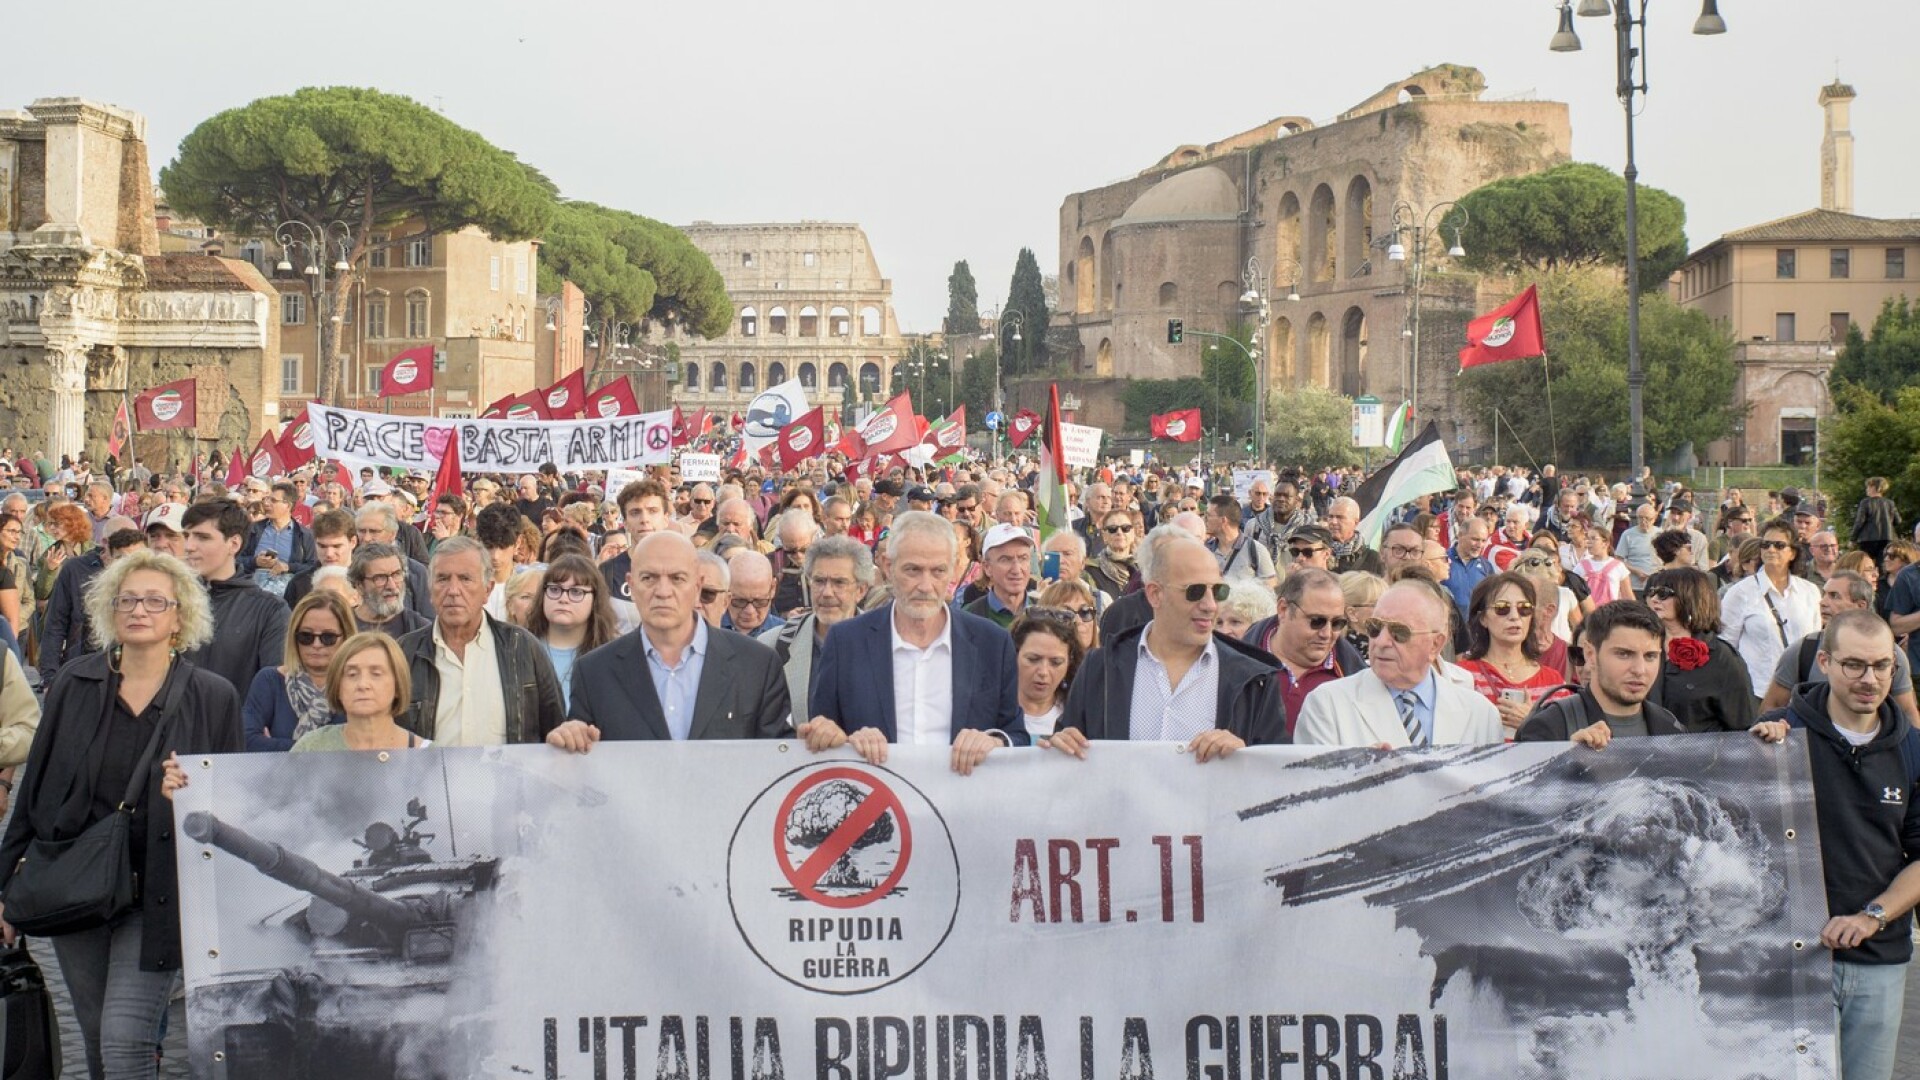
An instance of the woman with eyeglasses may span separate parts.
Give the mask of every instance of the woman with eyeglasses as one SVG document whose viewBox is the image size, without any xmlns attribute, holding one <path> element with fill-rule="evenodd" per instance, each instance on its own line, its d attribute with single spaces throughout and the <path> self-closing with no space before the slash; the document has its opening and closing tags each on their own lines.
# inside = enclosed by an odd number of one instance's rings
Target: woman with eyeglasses
<svg viewBox="0 0 1920 1080">
<path fill-rule="evenodd" d="M 246 751 L 288 751 L 302 736 L 320 727 L 341 722 L 343 718 L 327 707 L 325 686 L 328 667 L 340 643 L 354 632 L 356 624 L 347 601 L 332 589 L 315 589 L 297 603 L 288 622 L 281 665 L 261 669 L 254 678 L 242 708 L 242 725 Z"/>
<path fill-rule="evenodd" d="M 1777 518 L 1767 523 L 1761 531 L 1760 570 L 1731 584 L 1721 599 L 1721 637 L 1738 652 L 1747 669 L 1752 697 L 1757 701 L 1763 697 L 1781 655 L 1795 642 L 1821 628 L 1820 590 L 1811 582 L 1790 572 L 1799 546 L 1790 519 Z"/>
<path fill-rule="evenodd" d="M 1086 653 L 1077 629 L 1080 624 L 1071 613 L 1035 606 L 1018 616 L 1010 628 L 1015 647 L 1018 678 L 1017 694 L 1027 731 L 1036 742 L 1053 734 L 1063 710 L 1066 695 Z"/>
<path fill-rule="evenodd" d="M 585 555 L 571 554 L 561 556 L 548 566 L 539 583 L 538 598 L 525 625 L 544 645 L 558 678 L 564 702 L 570 708 L 571 672 L 578 657 L 618 637 L 617 622 L 611 606 L 611 596 L 603 574 Z"/>
<path fill-rule="evenodd" d="M 1533 580 L 1521 573 L 1505 572 L 1488 577 L 1476 586 L 1470 599 L 1466 625 L 1469 647 L 1457 664 L 1473 676 L 1475 690 L 1495 705 L 1510 742 L 1540 696 L 1565 682 L 1562 671 L 1541 663 L 1542 648 L 1534 632 L 1538 597 Z"/>
<path fill-rule="evenodd" d="M 1646 604 L 1661 620 L 1666 632 L 1665 657 L 1649 699 L 1672 711 L 1688 732 L 1746 731 L 1759 715 L 1750 691 L 1752 681 L 1742 657 L 1719 636 L 1721 604 L 1710 575 L 1695 568 L 1683 567 L 1659 571 L 1649 577 L 1644 595 Z"/>
<path fill-rule="evenodd" d="M 99 926 L 50 937 L 71 997 L 91 1076 L 154 1077 L 156 1032 L 178 979 L 182 960 L 173 815 L 166 801 L 163 759 L 242 750 L 241 700 L 229 681 L 182 658 L 213 638 L 213 616 L 205 588 L 197 574 L 171 556 L 137 550 L 108 563 L 83 593 L 96 650 L 63 666 L 48 690 L 43 719 L 17 787 L 17 805 L 0 847 L 0 889 L 7 900 L 0 919 L 19 910 L 24 860 L 33 841 L 68 841 L 130 804 L 127 850 L 140 881 L 134 903 Z M 10 946 L 17 938 L 12 926 L 0 921 L 0 939 Z"/>
<path fill-rule="evenodd" d="M 1113 509 L 1105 515 L 1099 526 L 1102 545 L 1099 554 L 1087 563 L 1087 572 L 1096 588 L 1115 599 L 1141 588 L 1142 584 L 1134 552 L 1140 536 L 1135 518 L 1137 513 L 1126 509 Z"/>
<path fill-rule="evenodd" d="M 1099 609 L 1091 588 L 1082 581 L 1064 580 L 1050 585 L 1040 593 L 1036 601 L 1039 606 L 1062 613 L 1061 618 L 1073 618 L 1077 635 L 1083 650 L 1090 651 L 1099 646 Z"/>
</svg>

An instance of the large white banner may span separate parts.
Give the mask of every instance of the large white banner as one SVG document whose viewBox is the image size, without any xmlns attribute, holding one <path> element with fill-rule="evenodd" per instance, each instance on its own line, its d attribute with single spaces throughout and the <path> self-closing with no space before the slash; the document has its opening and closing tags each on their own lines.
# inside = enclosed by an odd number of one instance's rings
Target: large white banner
<svg viewBox="0 0 1920 1080">
<path fill-rule="evenodd" d="M 895 747 L 885 768 L 787 743 L 605 744 L 581 757 L 543 747 L 195 757 L 176 803 L 192 1068 L 201 1077 L 518 1077 L 674 1080 L 1277 1080 L 1506 1078 L 1713 1080 L 1834 1075 L 1830 955 L 1817 945 L 1826 910 L 1804 747 L 1729 735 L 1618 740 L 1602 753 L 1551 744 L 1392 753 L 1268 747 L 1202 765 L 1167 744 L 1096 744 L 1084 762 L 1041 750 L 999 750 L 970 778 L 949 772 L 946 751 Z"/>
<path fill-rule="evenodd" d="M 406 416 L 341 409 L 314 403 L 307 407 L 317 457 L 430 472 L 437 468 L 451 432 L 458 430 L 462 470 L 470 472 L 531 472 L 550 461 L 562 471 L 601 470 L 621 466 L 664 463 L 670 459 L 673 427 L 671 410 L 625 416 L 564 421 L 453 419 Z"/>
</svg>

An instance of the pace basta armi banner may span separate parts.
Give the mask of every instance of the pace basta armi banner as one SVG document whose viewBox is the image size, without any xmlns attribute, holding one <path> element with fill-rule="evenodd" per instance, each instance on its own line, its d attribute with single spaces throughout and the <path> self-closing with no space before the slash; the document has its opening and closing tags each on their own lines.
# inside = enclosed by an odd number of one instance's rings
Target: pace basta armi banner
<svg viewBox="0 0 1920 1080">
<path fill-rule="evenodd" d="M 945 751 L 895 747 L 884 768 L 791 743 L 605 744 L 580 757 L 543 747 L 197 757 L 176 803 L 193 1075 L 232 1078 L 641 1078 L 655 1080 L 1443 1080 L 1451 1078 L 1811 1078 L 1835 1076 L 1830 957 L 1817 943 L 1826 912 L 1804 747 L 1729 735 L 1618 740 L 1601 753 L 1559 744 L 1386 753 L 1270 747 L 1201 765 L 1168 744 L 1096 744 L 1084 762 L 1041 750 L 999 750 L 970 778 L 950 773 Z"/>
<path fill-rule="evenodd" d="M 463 472 L 535 472 L 543 463 L 553 463 L 563 472 L 663 463 L 670 461 L 673 429 L 672 410 L 580 420 L 447 419 L 357 411 L 310 403 L 306 409 L 317 458 L 434 473 L 452 433 L 457 431 Z"/>
</svg>

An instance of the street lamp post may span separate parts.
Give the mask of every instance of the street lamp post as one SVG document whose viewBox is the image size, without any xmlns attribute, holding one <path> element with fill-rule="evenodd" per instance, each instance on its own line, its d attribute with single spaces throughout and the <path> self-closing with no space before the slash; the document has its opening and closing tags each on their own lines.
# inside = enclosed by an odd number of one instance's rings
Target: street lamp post
<svg viewBox="0 0 1920 1080">
<path fill-rule="evenodd" d="M 1271 319 L 1271 281 L 1256 255 L 1248 259 L 1242 278 L 1246 289 L 1240 299 L 1242 304 L 1257 312 L 1256 334 L 1248 358 L 1253 362 L 1256 379 L 1256 412 L 1258 463 L 1263 466 L 1267 463 L 1268 444 L 1267 439 L 1266 405 L 1267 383 L 1264 358 L 1264 349 Z M 1275 274 L 1289 268 L 1297 278 L 1299 264 L 1290 260 L 1274 266 Z M 1287 301 L 1299 301 L 1296 282 L 1289 280 L 1286 297 Z"/>
<path fill-rule="evenodd" d="M 1634 133 L 1635 97 L 1648 91 L 1645 70 L 1647 0 L 1638 0 L 1638 14 L 1633 13 L 1633 0 L 1581 0 L 1577 13 L 1584 17 L 1613 16 L 1616 43 L 1617 95 L 1625 116 L 1626 155 L 1623 176 L 1625 183 L 1625 223 L 1628 351 L 1631 469 L 1633 482 L 1638 483 L 1644 468 L 1644 423 L 1643 396 L 1645 377 L 1641 361 L 1639 334 L 1639 296 L 1637 226 L 1637 170 Z M 1578 52 L 1582 47 L 1573 25 L 1571 0 L 1562 0 L 1559 10 L 1559 26 L 1548 47 L 1555 52 Z M 1692 31 L 1696 36 L 1725 34 L 1727 26 L 1717 10 L 1717 0 L 1704 0 Z"/>
<path fill-rule="evenodd" d="M 1393 207 L 1387 255 L 1388 261 L 1405 262 L 1411 253 L 1409 327 L 1402 331 L 1411 344 L 1405 367 L 1409 405 L 1417 414 L 1418 392 L 1418 367 L 1422 320 L 1422 306 L 1427 243 L 1434 227 L 1434 215 L 1440 214 L 1438 226 L 1443 236 L 1451 226 L 1452 242 L 1447 251 L 1448 258 L 1462 258 L 1465 254 L 1460 238 L 1469 220 L 1467 209 L 1452 201 L 1445 201 L 1429 207 L 1423 214 L 1404 201 Z"/>
<path fill-rule="evenodd" d="M 351 273 L 351 266 L 347 257 L 353 246 L 353 235 L 349 225 L 337 220 L 315 228 L 307 222 L 298 219 L 282 222 L 274 229 L 274 235 L 281 248 L 281 256 L 275 267 L 276 273 L 291 273 L 294 268 L 288 256 L 297 251 L 303 252 L 303 271 L 313 303 L 317 356 L 315 398 L 324 402 L 335 402 L 331 376 L 337 374 L 328 362 L 337 348 L 344 312 L 333 307 L 328 277 Z"/>
<path fill-rule="evenodd" d="M 989 316 L 995 325 L 992 331 L 981 335 L 983 340 L 995 341 L 994 360 L 993 391 L 989 411 L 1002 412 L 1002 426 L 1005 422 L 1000 369 L 1001 356 L 1000 337 L 1006 323 L 1011 322 L 1013 328 L 1010 340 L 1014 343 L 1021 343 L 1024 320 L 1022 313 L 1016 309 L 1009 309 L 1002 315 L 997 305 Z M 996 464 L 999 460 L 999 428 L 995 427 L 993 438 L 993 453 Z"/>
</svg>

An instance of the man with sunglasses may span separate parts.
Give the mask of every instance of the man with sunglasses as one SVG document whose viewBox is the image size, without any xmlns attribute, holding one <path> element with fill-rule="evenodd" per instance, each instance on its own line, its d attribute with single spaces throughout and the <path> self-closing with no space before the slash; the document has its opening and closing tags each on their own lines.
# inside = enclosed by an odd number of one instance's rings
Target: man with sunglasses
<svg viewBox="0 0 1920 1080">
<path fill-rule="evenodd" d="M 1349 625 L 1345 598 L 1339 579 L 1324 569 L 1308 567 L 1291 571 L 1278 590 L 1276 615 L 1254 622 L 1244 637 L 1245 642 L 1276 657 L 1280 662 L 1279 678 L 1288 731 L 1291 736 L 1306 695 L 1321 685 L 1365 669 L 1366 661 L 1345 636 Z"/>
<path fill-rule="evenodd" d="M 1159 539 L 1148 567 L 1145 594 L 1153 615 L 1145 626 L 1127 630 L 1088 655 L 1071 688 L 1056 732 L 1044 745 L 1078 758 L 1085 758 L 1091 740 L 1170 741 L 1184 744 L 1200 764 L 1247 746 L 1288 743 L 1284 711 L 1271 656 L 1212 632 L 1229 588 L 1211 551 L 1173 526 L 1174 535 L 1164 537 L 1158 528 L 1148 540 Z"/>
<path fill-rule="evenodd" d="M 1500 744 L 1505 731 L 1496 708 L 1483 696 L 1438 674 L 1438 662 L 1449 635 L 1449 613 L 1441 593 L 1418 581 L 1402 581 L 1389 586 L 1376 603 L 1374 616 L 1361 626 L 1369 642 L 1369 668 L 1321 685 L 1305 696 L 1293 733 L 1296 743 L 1391 749 L 1461 744 Z"/>
<path fill-rule="evenodd" d="M 1789 726 L 1805 732 L 1830 918 L 1820 933 L 1820 944 L 1832 951 L 1833 993 L 1838 1015 L 1840 1074 L 1848 1080 L 1889 1080 L 1894 1071 L 1908 969 L 1913 951 L 1911 910 L 1920 899 L 1920 736 L 1888 698 L 1896 666 L 1894 634 L 1872 611 L 1854 610 L 1837 614 L 1826 627 L 1817 661 L 1829 682 L 1800 685 L 1787 709 L 1766 713 L 1752 731 L 1771 742 L 1785 736 Z"/>
<path fill-rule="evenodd" d="M 1333 571 L 1333 534 L 1324 526 L 1315 524 L 1299 527 L 1285 540 L 1284 549 L 1288 559 L 1287 570 L 1289 574 L 1309 569 Z"/>
</svg>

